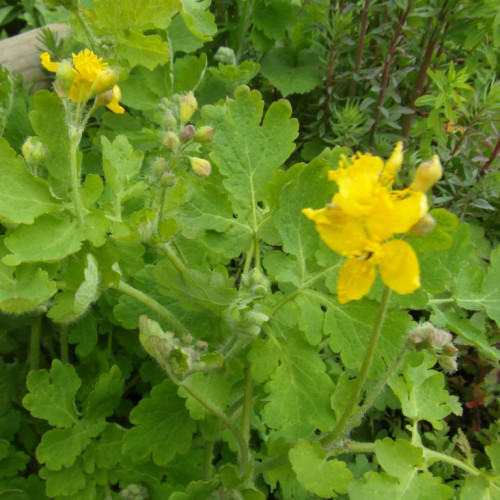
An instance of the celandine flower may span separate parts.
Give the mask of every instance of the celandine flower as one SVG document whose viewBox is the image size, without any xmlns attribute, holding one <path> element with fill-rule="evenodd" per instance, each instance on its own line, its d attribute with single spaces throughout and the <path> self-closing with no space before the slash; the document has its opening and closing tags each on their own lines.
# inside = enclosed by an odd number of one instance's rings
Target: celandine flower
<svg viewBox="0 0 500 500">
<path fill-rule="evenodd" d="M 393 239 L 394 235 L 406 233 L 425 215 L 428 209 L 427 199 L 424 193 L 410 189 L 400 191 L 391 189 L 395 174 L 402 161 L 402 144 L 398 143 L 390 159 L 385 164 L 379 157 L 358 154 L 351 158 L 350 165 L 345 158 L 337 170 L 329 172 L 329 178 L 337 182 L 340 191 L 333 197 L 332 203 L 319 210 L 304 209 L 303 213 L 314 222 L 319 235 L 330 248 L 347 258 L 340 270 L 337 286 L 338 299 L 341 304 L 361 298 L 368 293 L 376 277 L 376 270 L 378 265 L 383 282 L 391 289 L 401 294 L 408 294 L 420 287 L 420 272 L 418 259 L 412 247 L 406 242 L 400 239 Z"/>
<path fill-rule="evenodd" d="M 67 94 L 70 99 L 75 102 L 83 102 L 97 95 L 108 91 L 112 91 L 112 98 L 106 106 L 112 111 L 116 113 L 124 113 L 124 108 L 119 105 L 119 101 L 121 94 L 119 87 L 116 85 L 118 78 L 117 74 L 100 58 L 88 49 L 72 55 L 72 65 L 73 77 Z M 61 63 L 51 61 L 50 55 L 45 51 L 41 56 L 42 65 L 48 70 L 52 72 L 57 72 Z M 69 81 L 66 76 L 65 81 Z"/>
</svg>

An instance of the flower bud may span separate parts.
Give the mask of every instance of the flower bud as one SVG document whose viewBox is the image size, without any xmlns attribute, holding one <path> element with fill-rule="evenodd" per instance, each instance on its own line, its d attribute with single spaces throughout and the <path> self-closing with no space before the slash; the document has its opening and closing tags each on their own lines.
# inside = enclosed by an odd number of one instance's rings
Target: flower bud
<svg viewBox="0 0 500 500">
<path fill-rule="evenodd" d="M 187 142 L 191 140 L 192 140 L 196 133 L 196 128 L 192 125 L 186 125 L 180 132 L 180 136 L 183 141 L 183 142 Z"/>
<path fill-rule="evenodd" d="M 201 158 L 195 157 L 189 157 L 191 167 L 194 173 L 200 177 L 207 177 L 211 172 L 211 163 L 206 160 Z"/>
<path fill-rule="evenodd" d="M 436 221 L 430 214 L 426 213 L 419 219 L 415 225 L 410 228 L 409 233 L 410 235 L 419 237 L 424 236 L 428 234 L 433 230 L 436 225 Z"/>
<path fill-rule="evenodd" d="M 36 165 L 43 161 L 45 158 L 46 153 L 46 149 L 42 142 L 36 137 L 29 137 L 25 142 L 22 147 L 22 152 L 26 162 L 29 166 Z"/>
<path fill-rule="evenodd" d="M 177 126 L 177 121 L 174 116 L 171 110 L 167 109 L 164 116 L 163 121 L 164 124 L 167 129 L 175 129 Z"/>
<path fill-rule="evenodd" d="M 410 188 L 415 191 L 424 192 L 428 191 L 433 185 L 437 183 L 442 176 L 443 170 L 438 156 L 434 155 L 432 159 L 421 164 L 418 168 Z"/>
<path fill-rule="evenodd" d="M 58 64 L 56 72 L 56 79 L 64 93 L 67 93 L 71 87 L 73 83 L 74 77 L 74 70 L 72 64 L 67 60 L 63 60 Z"/>
<path fill-rule="evenodd" d="M 99 71 L 92 85 L 90 92 L 91 96 L 97 95 L 112 89 L 116 84 L 118 80 L 118 76 L 116 72 L 111 69 L 106 67 Z"/>
<path fill-rule="evenodd" d="M 106 91 L 101 93 L 96 96 L 94 102 L 96 107 L 106 106 L 112 102 L 113 98 L 113 92 L 112 90 L 108 90 Z"/>
<path fill-rule="evenodd" d="M 203 126 L 195 132 L 194 140 L 201 143 L 210 142 L 214 138 L 215 134 L 215 130 L 213 127 L 209 126 Z"/>
<path fill-rule="evenodd" d="M 197 102 L 192 91 L 181 98 L 179 106 L 179 117 L 182 124 L 184 124 L 189 121 L 192 116 L 197 108 Z"/>
<path fill-rule="evenodd" d="M 167 132 L 163 141 L 163 144 L 165 148 L 171 151 L 175 150 L 178 146 L 180 142 L 178 135 L 173 132 L 169 131 L 170 132 Z"/>
<path fill-rule="evenodd" d="M 403 159 L 403 143 L 398 141 L 390 157 L 387 161 L 384 168 L 383 173 L 383 177 L 389 180 L 393 180 L 396 173 L 401 166 Z"/>
<path fill-rule="evenodd" d="M 441 368 L 445 371 L 449 373 L 453 373 L 457 371 L 458 367 L 456 359 L 453 357 L 445 356 L 441 356 L 438 358 L 438 362 Z"/>
<path fill-rule="evenodd" d="M 219 47 L 214 57 L 214 59 L 222 63 L 222 64 L 231 65 L 236 65 L 236 59 L 234 51 L 230 47 L 222 46 L 223 47 Z"/>
</svg>

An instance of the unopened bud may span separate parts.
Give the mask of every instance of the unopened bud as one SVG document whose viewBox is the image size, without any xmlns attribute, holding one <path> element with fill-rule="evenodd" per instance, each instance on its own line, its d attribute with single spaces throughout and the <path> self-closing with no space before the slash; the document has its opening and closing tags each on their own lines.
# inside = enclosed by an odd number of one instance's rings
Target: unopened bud
<svg viewBox="0 0 500 500">
<path fill-rule="evenodd" d="M 421 164 L 418 168 L 410 188 L 415 191 L 424 192 L 428 191 L 433 185 L 437 183 L 442 176 L 443 170 L 438 156 L 434 155 L 432 159 Z"/>
<path fill-rule="evenodd" d="M 193 139 L 196 133 L 196 128 L 192 125 L 186 125 L 180 132 L 180 136 L 183 141 L 183 142 L 187 142 Z"/>
<path fill-rule="evenodd" d="M 214 59 L 222 63 L 222 64 L 231 65 L 236 65 L 236 59 L 235 54 L 232 48 L 224 46 L 220 47 L 219 47 L 214 57 Z"/>
<path fill-rule="evenodd" d="M 442 349 L 443 354 L 447 355 L 448 356 L 453 356 L 457 355 L 459 351 L 457 347 L 456 347 L 451 343 L 447 343 L 449 344 L 445 344 Z"/>
<path fill-rule="evenodd" d="M 200 177 L 207 177 L 211 172 L 211 163 L 206 160 L 201 158 L 195 157 L 189 157 L 191 167 L 194 173 Z"/>
<path fill-rule="evenodd" d="M 63 60 L 58 64 L 56 72 L 56 79 L 60 86 L 63 92 L 67 93 L 71 87 L 73 83 L 74 77 L 74 70 L 72 64 L 67 60 Z"/>
<path fill-rule="evenodd" d="M 175 150 L 178 146 L 180 144 L 180 140 L 178 136 L 178 135 L 173 132 L 169 131 L 170 132 L 167 132 L 163 141 L 163 144 L 165 148 L 171 151 Z"/>
<path fill-rule="evenodd" d="M 106 106 L 112 102 L 113 100 L 114 94 L 113 96 L 113 92 L 111 89 L 96 95 L 94 103 L 96 107 Z"/>
<path fill-rule="evenodd" d="M 398 142 L 395 147 L 390 157 L 387 161 L 384 168 L 383 176 L 388 179 L 393 179 L 396 173 L 402 164 L 403 158 L 403 142 Z"/>
<path fill-rule="evenodd" d="M 192 91 L 181 98 L 179 106 L 179 117 L 182 124 L 188 122 L 193 115 L 197 108 L 197 102 Z"/>
<path fill-rule="evenodd" d="M 413 236 L 424 236 L 432 232 L 436 225 L 436 220 L 429 214 L 427 213 L 421 217 L 413 227 L 409 230 L 409 234 Z"/>
<path fill-rule="evenodd" d="M 215 134 L 215 130 L 213 127 L 209 126 L 203 126 L 197 130 L 194 137 L 194 140 L 201 143 L 210 142 L 214 138 Z"/>
<path fill-rule="evenodd" d="M 117 73 L 110 68 L 103 68 L 97 75 L 93 83 L 90 91 L 90 95 L 97 95 L 112 89 L 118 81 L 118 77 Z"/>
<path fill-rule="evenodd" d="M 169 129 L 175 129 L 177 125 L 177 121 L 174 116 L 171 110 L 167 109 L 164 116 L 163 121 L 164 125 Z"/>
<path fill-rule="evenodd" d="M 438 358 L 438 362 L 442 369 L 449 373 L 453 373 L 457 371 L 458 367 L 456 359 L 453 357 L 445 356 L 441 356 Z"/>
<path fill-rule="evenodd" d="M 29 137 L 25 142 L 22 147 L 22 152 L 26 162 L 29 165 L 38 164 L 44 160 L 46 153 L 46 149 L 42 142 L 36 137 Z"/>
</svg>

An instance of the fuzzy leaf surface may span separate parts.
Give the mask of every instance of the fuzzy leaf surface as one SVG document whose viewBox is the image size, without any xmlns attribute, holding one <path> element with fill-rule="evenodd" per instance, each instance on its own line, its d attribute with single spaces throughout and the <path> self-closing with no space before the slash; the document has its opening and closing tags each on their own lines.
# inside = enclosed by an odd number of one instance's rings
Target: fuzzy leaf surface
<svg viewBox="0 0 500 500">
<path fill-rule="evenodd" d="M 4 138 L 0 138 L 0 162 L 2 166 L 0 170 L 0 182 L 2 186 L 2 195 L 0 199 L 0 221 L 5 223 L 22 224 L 32 224 L 35 218 L 43 214 L 59 210 L 60 206 L 56 199 L 51 195 L 48 184 L 43 179 L 34 177 L 27 169 L 23 159 L 17 155 Z"/>
<path fill-rule="evenodd" d="M 216 135 L 212 143 L 210 157 L 225 178 L 223 184 L 232 195 L 234 212 L 239 216 L 246 217 L 250 214 L 250 224 L 255 231 L 258 224 L 258 202 L 266 199 L 268 184 L 272 178 L 273 172 L 281 166 L 294 149 L 294 143 L 298 130 L 298 122 L 291 118 L 291 105 L 283 100 L 273 103 L 269 108 L 261 124 L 264 104 L 261 95 L 245 86 L 236 88 L 234 99 L 227 99 L 225 106 L 204 106 L 202 114 L 206 123 L 210 123 L 217 131 Z"/>
</svg>

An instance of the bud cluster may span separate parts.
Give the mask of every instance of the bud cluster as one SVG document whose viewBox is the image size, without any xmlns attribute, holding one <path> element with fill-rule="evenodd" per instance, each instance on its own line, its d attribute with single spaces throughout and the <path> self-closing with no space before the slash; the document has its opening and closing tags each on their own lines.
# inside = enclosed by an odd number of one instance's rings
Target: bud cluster
<svg viewBox="0 0 500 500">
<path fill-rule="evenodd" d="M 410 332 L 409 339 L 410 345 L 414 346 L 416 350 L 427 350 L 438 355 L 438 362 L 442 369 L 449 373 L 453 373 L 458 369 L 457 360 L 458 350 L 453 343 L 453 337 L 449 332 L 439 329 L 429 322 L 425 322 Z"/>
<path fill-rule="evenodd" d="M 136 484 L 132 483 L 125 488 L 120 491 L 119 497 L 128 500 L 147 500 L 149 497 L 147 490 L 142 484 Z"/>
<path fill-rule="evenodd" d="M 205 341 L 195 341 L 190 333 L 186 333 L 180 338 L 176 337 L 174 333 L 169 331 L 163 331 L 159 324 L 143 314 L 139 319 L 140 341 L 146 351 L 163 367 L 180 377 L 185 377 L 192 373 L 200 371 L 205 371 L 220 367 L 222 363 L 222 357 L 217 353 L 207 353 L 208 345 Z"/>
<path fill-rule="evenodd" d="M 211 142 L 215 135 L 215 129 L 207 124 L 197 129 L 189 122 L 197 110 L 198 104 L 192 90 L 184 95 L 176 94 L 169 99 L 163 98 L 159 104 L 160 118 L 164 135 L 161 139 L 164 149 L 168 151 L 188 160 L 193 173 L 200 177 L 205 177 L 211 174 L 211 163 L 207 160 L 189 153 L 196 152 L 201 144 Z"/>
</svg>

